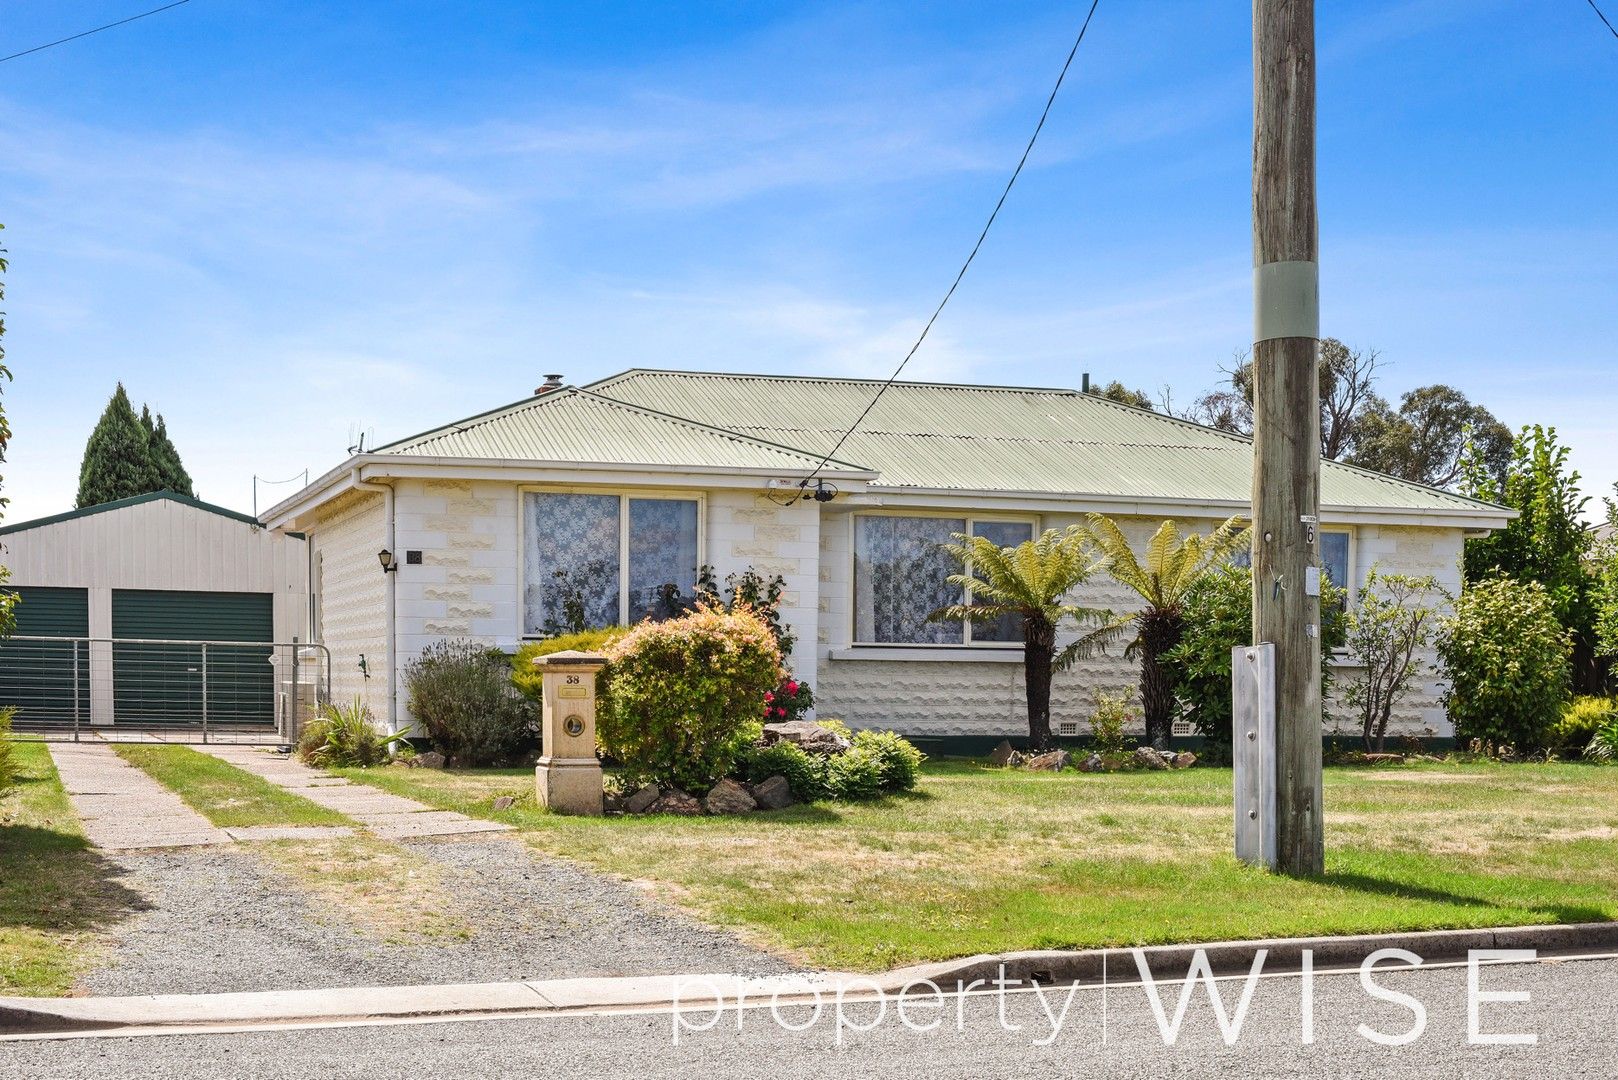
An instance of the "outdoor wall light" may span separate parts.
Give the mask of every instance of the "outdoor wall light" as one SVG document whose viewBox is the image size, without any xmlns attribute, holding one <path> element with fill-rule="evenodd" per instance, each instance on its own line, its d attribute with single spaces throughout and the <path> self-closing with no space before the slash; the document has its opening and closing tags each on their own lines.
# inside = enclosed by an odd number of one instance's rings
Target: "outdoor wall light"
<svg viewBox="0 0 1618 1080">
<path fill-rule="evenodd" d="M 398 568 L 393 552 L 385 548 L 378 552 L 378 560 L 384 572 L 396 572 Z"/>
</svg>

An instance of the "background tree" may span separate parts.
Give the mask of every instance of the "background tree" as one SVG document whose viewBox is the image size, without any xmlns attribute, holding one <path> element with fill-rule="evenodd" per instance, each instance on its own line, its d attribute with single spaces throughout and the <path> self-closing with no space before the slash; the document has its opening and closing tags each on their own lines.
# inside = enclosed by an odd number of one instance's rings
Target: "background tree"
<svg viewBox="0 0 1618 1080">
<path fill-rule="evenodd" d="M 151 460 L 147 433 L 120 382 L 88 440 L 82 461 L 76 506 L 81 508 L 148 493 L 161 488 L 158 473 Z"/>
<path fill-rule="evenodd" d="M 182 462 L 178 451 L 168 435 L 165 419 L 158 413 L 154 420 L 150 409 L 143 405 L 141 416 L 142 425 L 147 434 L 149 459 L 156 473 L 160 490 L 172 491 L 187 496 L 194 496 L 192 481 Z"/>
<path fill-rule="evenodd" d="M 1580 493 L 1578 472 L 1567 469 L 1569 449 L 1559 443 L 1554 427 L 1525 426 L 1513 443 L 1511 455 L 1498 480 L 1477 454 L 1468 454 L 1463 463 L 1462 489 L 1471 496 L 1516 509 L 1518 517 L 1487 536 L 1466 540 L 1463 561 L 1465 579 L 1469 586 L 1497 574 L 1543 586 L 1554 615 L 1571 638 L 1574 687 L 1581 693 L 1600 693 L 1605 682 L 1606 667 L 1598 658 L 1595 637 L 1594 583 L 1588 562 L 1593 538 L 1583 518 L 1589 499 Z"/>
<path fill-rule="evenodd" d="M 1592 534 L 1590 562 L 1592 581 L 1595 646 L 1597 655 L 1609 663 L 1618 656 L 1618 501 L 1610 497 L 1605 500 L 1606 519 Z M 1618 484 L 1613 489 L 1618 496 Z"/>
<path fill-rule="evenodd" d="M 1380 400 L 1373 390 L 1381 361 L 1376 349 L 1354 350 L 1333 337 L 1321 340 L 1319 366 L 1322 456 L 1338 460 L 1353 449 L 1361 417 Z M 1185 413 L 1183 418 L 1243 435 L 1252 435 L 1253 371 L 1250 355 L 1239 351 L 1229 367 L 1221 368 L 1226 384 L 1201 396 Z"/>
<path fill-rule="evenodd" d="M 1118 380 L 1114 380 L 1103 387 L 1093 387 L 1088 391 L 1091 395 L 1115 402 L 1155 412 L 1154 402 L 1145 392 L 1130 388 Z"/>
<path fill-rule="evenodd" d="M 943 608 L 929 616 L 936 621 L 968 619 L 978 623 L 998 621 L 1008 615 L 1019 617 L 1024 641 L 1024 669 L 1030 744 L 1037 751 L 1051 746 L 1050 695 L 1053 672 L 1063 670 L 1101 645 L 1112 626 L 1112 613 L 1074 605 L 1066 599 L 1070 591 L 1087 580 L 1097 567 L 1084 531 L 1072 528 L 1065 531 L 1047 530 L 1039 537 L 1005 549 L 982 537 L 954 533 L 955 542 L 943 548 L 963 565 L 964 573 L 950 576 L 949 581 L 967 591 L 968 602 Z M 1065 622 L 1078 625 L 1081 635 L 1057 653 L 1056 640 Z"/>
<path fill-rule="evenodd" d="M 1376 397 L 1358 419 L 1354 450 L 1344 458 L 1348 463 L 1433 487 L 1450 488 L 1462 479 L 1463 457 L 1469 451 L 1490 477 L 1502 478 L 1513 449 L 1513 433 L 1487 409 L 1470 401 L 1462 391 L 1439 383 L 1404 393 L 1397 412 L 1381 399 Z"/>
<path fill-rule="evenodd" d="M 1103 566 L 1114 580 L 1136 592 L 1145 602 L 1143 609 L 1112 624 L 1115 630 L 1133 624 L 1138 632 L 1128 651 L 1141 657 L 1140 690 L 1147 737 L 1154 747 L 1166 749 L 1172 732 L 1175 699 L 1169 675 L 1162 663 L 1163 656 L 1180 643 L 1184 628 L 1184 606 L 1194 584 L 1217 564 L 1223 562 L 1248 541 L 1248 530 L 1233 516 L 1207 536 L 1194 533 L 1182 536 L 1174 520 L 1165 520 L 1147 543 L 1144 561 L 1138 559 L 1126 536 L 1114 521 L 1101 514 L 1090 513 L 1087 535 L 1104 557 Z"/>
<path fill-rule="evenodd" d="M 1347 646 L 1360 667 L 1347 683 L 1343 702 L 1358 713 L 1365 750 L 1379 752 L 1385 750 L 1387 728 L 1394 710 L 1416 681 L 1432 667 L 1419 655 L 1432 643 L 1439 614 L 1432 601 L 1448 599 L 1434 578 L 1380 573 L 1373 567 L 1367 576 L 1356 605 L 1346 614 Z"/>
</svg>

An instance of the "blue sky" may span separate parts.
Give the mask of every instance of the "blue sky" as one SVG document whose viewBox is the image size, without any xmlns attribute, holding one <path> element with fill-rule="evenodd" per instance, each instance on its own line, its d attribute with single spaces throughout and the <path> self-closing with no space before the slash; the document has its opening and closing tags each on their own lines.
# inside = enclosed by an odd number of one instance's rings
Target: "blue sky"
<svg viewBox="0 0 1618 1080">
<path fill-rule="evenodd" d="M 203 498 L 250 510 L 253 473 L 275 478 L 336 465 L 357 425 L 383 441 L 525 396 L 552 370 L 578 383 L 634 365 L 881 376 L 893 369 L 953 274 L 1007 177 L 1086 7 L 1082 3 L 691 4 L 321 3 L 196 0 L 158 16 L 0 66 L 0 216 L 9 253 L 6 406 L 15 429 L 4 485 L 13 521 L 70 507 L 84 440 L 117 380 L 165 415 Z M 1596 495 L 1618 478 L 1618 45 L 1582 0 L 1409 0 L 1320 6 L 1320 192 L 1324 331 L 1384 355 L 1386 393 L 1449 380 L 1511 423 L 1557 424 Z M 906 377 L 1075 386 L 1082 372 L 1193 398 L 1250 337 L 1250 25 L 1244 4 L 1104 1 L 1039 146 L 975 267 Z M 6 0 L 0 55 L 143 10 L 138 0 Z"/>
</svg>

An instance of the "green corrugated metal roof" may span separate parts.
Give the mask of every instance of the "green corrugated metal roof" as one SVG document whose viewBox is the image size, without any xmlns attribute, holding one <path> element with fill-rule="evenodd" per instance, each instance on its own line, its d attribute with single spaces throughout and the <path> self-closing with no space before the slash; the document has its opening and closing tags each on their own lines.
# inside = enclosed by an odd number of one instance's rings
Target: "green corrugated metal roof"
<svg viewBox="0 0 1618 1080">
<path fill-rule="evenodd" d="M 700 421 L 601 396 L 572 387 L 565 387 L 378 448 L 375 453 L 415 456 L 603 464 L 779 470 L 784 473 L 806 472 L 818 465 L 820 457 L 751 433 L 726 430 Z M 863 471 L 840 460 L 831 464 L 832 471 Z"/>
<path fill-rule="evenodd" d="M 1252 451 L 1249 439 L 1071 390 L 895 382 L 837 452 L 840 458 L 879 472 L 878 486 L 1245 502 L 1250 498 Z M 876 394 L 880 381 L 645 370 L 632 370 L 589 386 L 595 394 L 673 415 L 699 417 L 707 424 L 801 449 L 814 459 L 829 450 Z M 1322 506 L 1496 512 L 1492 505 L 1333 462 L 1324 462 L 1321 495 Z"/>
</svg>

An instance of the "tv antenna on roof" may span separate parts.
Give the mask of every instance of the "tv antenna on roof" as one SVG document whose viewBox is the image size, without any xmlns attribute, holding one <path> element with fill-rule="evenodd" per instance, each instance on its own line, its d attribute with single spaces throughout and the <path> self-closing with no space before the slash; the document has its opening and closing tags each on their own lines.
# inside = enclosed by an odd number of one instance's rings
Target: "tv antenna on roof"
<svg viewBox="0 0 1618 1080">
<path fill-rule="evenodd" d="M 361 424 L 355 423 L 350 425 L 349 430 L 347 452 L 350 456 L 365 453 L 368 442 L 374 442 L 374 430 L 366 428 Z"/>
</svg>

